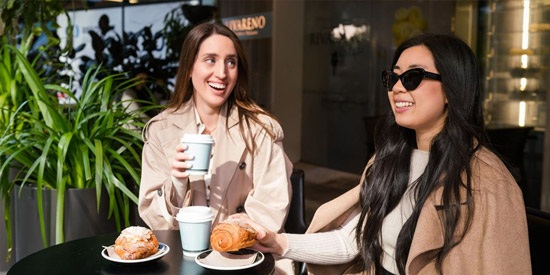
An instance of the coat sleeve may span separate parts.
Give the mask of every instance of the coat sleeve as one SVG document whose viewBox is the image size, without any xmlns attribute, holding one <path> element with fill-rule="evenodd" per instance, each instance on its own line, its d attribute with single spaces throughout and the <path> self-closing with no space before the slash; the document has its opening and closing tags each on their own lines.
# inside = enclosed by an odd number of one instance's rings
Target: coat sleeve
<svg viewBox="0 0 550 275">
<path fill-rule="evenodd" d="M 275 121 L 271 121 L 276 138 L 272 139 L 265 131 L 261 131 L 256 138 L 256 143 L 257 147 L 253 157 L 253 189 L 248 195 L 244 207 L 246 212 L 252 220 L 256 220 L 269 230 L 276 232 L 282 232 L 290 205 L 291 196 L 292 188 L 291 190 L 290 176 L 292 172 L 292 164 L 285 153 L 282 142 L 283 136 L 283 131 L 279 124 Z"/>
<path fill-rule="evenodd" d="M 139 195 L 139 203 L 138 207 L 140 216 L 149 227 L 154 230 L 171 229 L 177 229 L 178 225 L 175 216 L 181 207 L 190 201 L 189 181 L 185 182 L 173 182 L 171 176 L 171 157 L 165 153 L 169 150 L 175 151 L 175 146 L 171 146 L 174 148 L 165 148 L 170 146 L 163 143 L 161 137 L 161 122 L 150 123 L 144 132 L 144 138 L 145 142 L 142 154 L 142 172 Z"/>
<path fill-rule="evenodd" d="M 484 226 L 482 241 L 479 245 L 483 259 L 482 261 L 484 268 L 482 268 L 480 274 L 531 274 L 531 267 L 526 212 L 521 191 L 512 176 L 507 173 L 509 176 L 489 186 L 481 196 L 479 208 L 482 219 L 479 220 Z"/>
<path fill-rule="evenodd" d="M 443 258 L 442 267 L 443 274 L 477 274 L 481 275 L 502 274 L 531 274 L 530 256 L 526 214 L 521 191 L 514 179 L 500 160 L 491 154 L 488 159 L 485 152 L 482 161 L 474 160 L 472 168 L 472 194 L 474 210 L 470 225 L 460 242 L 450 250 L 448 254 Z M 442 210 L 436 210 L 441 204 L 442 193 L 440 189 L 434 193 L 430 200 L 425 203 L 419 218 L 412 242 L 407 265 L 407 274 L 435 274 L 436 270 L 434 258 L 444 243 L 443 222 L 440 215 Z M 461 232 L 467 218 L 462 216 L 457 229 L 457 234 Z M 466 213 L 468 204 L 463 200 L 461 210 Z"/>
</svg>

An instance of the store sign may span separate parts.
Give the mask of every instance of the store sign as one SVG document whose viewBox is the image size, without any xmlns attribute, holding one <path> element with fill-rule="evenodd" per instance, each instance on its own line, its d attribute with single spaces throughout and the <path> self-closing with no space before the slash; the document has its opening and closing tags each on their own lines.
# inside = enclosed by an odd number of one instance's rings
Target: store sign
<svg viewBox="0 0 550 275">
<path fill-rule="evenodd" d="M 236 17 L 222 18 L 223 24 L 230 28 L 241 40 L 264 38 L 271 37 L 272 13 L 267 11 L 266 13 L 262 13 L 240 16 Z"/>
</svg>

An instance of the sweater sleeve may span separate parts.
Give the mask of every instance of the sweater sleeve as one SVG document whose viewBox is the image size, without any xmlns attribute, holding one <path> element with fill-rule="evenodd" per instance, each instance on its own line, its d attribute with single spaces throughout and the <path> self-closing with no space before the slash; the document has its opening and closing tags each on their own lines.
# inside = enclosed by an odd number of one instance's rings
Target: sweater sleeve
<svg viewBox="0 0 550 275">
<path fill-rule="evenodd" d="M 329 265 L 336 264 L 341 264 L 349 262 L 356 258 L 359 252 L 355 236 L 355 229 L 358 223 L 359 217 L 359 210 L 357 208 L 339 228 L 326 232 L 307 234 L 284 234 L 287 239 L 287 248 L 282 256 L 296 261 L 315 264 Z"/>
</svg>

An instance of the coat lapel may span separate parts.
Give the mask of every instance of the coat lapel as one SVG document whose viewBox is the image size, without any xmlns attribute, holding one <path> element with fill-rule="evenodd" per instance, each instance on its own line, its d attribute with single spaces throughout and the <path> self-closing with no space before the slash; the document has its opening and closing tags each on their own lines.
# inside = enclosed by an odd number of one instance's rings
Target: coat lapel
<svg viewBox="0 0 550 275">
<path fill-rule="evenodd" d="M 167 114 L 165 118 L 172 126 L 164 129 L 160 134 L 167 143 L 162 144 L 162 148 L 166 148 L 165 152 L 167 159 L 170 162 L 170 166 L 174 158 L 176 152 L 175 147 L 180 143 L 184 133 L 195 134 L 197 133 L 197 127 L 195 117 L 195 113 L 193 109 L 192 99 L 183 104 L 181 108 L 175 111 L 173 109 L 165 111 Z M 187 206 L 188 204 L 199 205 L 206 205 L 206 201 L 204 183 L 201 176 L 194 176 L 192 175 L 189 177 L 190 181 L 190 187 L 193 191 L 188 193 L 188 199 L 180 202 L 182 206 Z"/>
<path fill-rule="evenodd" d="M 170 166 L 174 158 L 176 151 L 175 149 L 182 137 L 184 133 L 196 133 L 197 129 L 194 120 L 193 112 L 188 111 L 191 106 L 190 101 L 175 112 L 172 108 L 161 113 L 162 117 L 156 117 L 147 122 L 150 123 L 155 120 L 159 120 L 166 119 L 171 126 L 165 128 L 158 133 L 158 135 L 163 137 L 161 147 L 164 151 L 166 158 Z"/>
<path fill-rule="evenodd" d="M 193 108 L 192 99 L 187 102 L 179 109 L 176 111 L 172 111 L 166 119 L 171 123 L 182 130 L 180 133 L 180 140 L 184 133 L 197 133 L 197 128 L 195 118 L 195 114 Z"/>
<path fill-rule="evenodd" d="M 434 253 L 436 253 L 442 248 L 444 243 L 442 227 L 433 198 L 435 197 L 432 194 L 431 200 L 427 200 L 420 213 L 414 235 L 412 240 L 406 265 L 407 274 L 418 274 L 429 262 L 433 260 Z"/>
<path fill-rule="evenodd" d="M 215 143 L 215 149 L 213 159 L 213 168 L 210 186 L 211 189 L 210 206 L 219 205 L 219 209 L 225 208 L 225 201 L 227 198 L 227 193 L 229 186 L 236 171 L 243 154 L 246 148 L 245 143 L 241 137 L 238 125 L 239 124 L 237 107 L 233 107 L 230 112 L 229 116 L 227 116 L 227 104 L 224 104 L 220 112 L 220 116 L 218 122 Z M 216 220 L 218 215 L 217 211 L 218 207 L 212 207 Z"/>
</svg>

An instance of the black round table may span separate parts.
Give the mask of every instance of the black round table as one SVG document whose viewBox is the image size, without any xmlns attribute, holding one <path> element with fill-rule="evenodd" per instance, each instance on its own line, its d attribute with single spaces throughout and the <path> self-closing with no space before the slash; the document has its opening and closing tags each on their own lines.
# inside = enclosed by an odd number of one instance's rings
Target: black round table
<svg viewBox="0 0 550 275">
<path fill-rule="evenodd" d="M 6 275 L 25 274 L 184 274 L 193 275 L 198 274 L 202 275 L 215 274 L 242 274 L 259 275 L 272 274 L 274 270 L 274 257 L 270 254 L 266 254 L 263 262 L 256 267 L 244 270 L 232 271 L 217 271 L 204 268 L 195 263 L 194 258 L 183 256 L 179 230 L 155 230 L 154 234 L 160 242 L 167 244 L 170 248 L 170 252 L 158 260 L 147 262 L 130 264 L 118 263 L 107 260 L 101 256 L 102 246 L 108 246 L 113 244 L 119 233 L 113 233 L 75 240 L 46 248 L 23 258 L 12 266 Z"/>
</svg>

